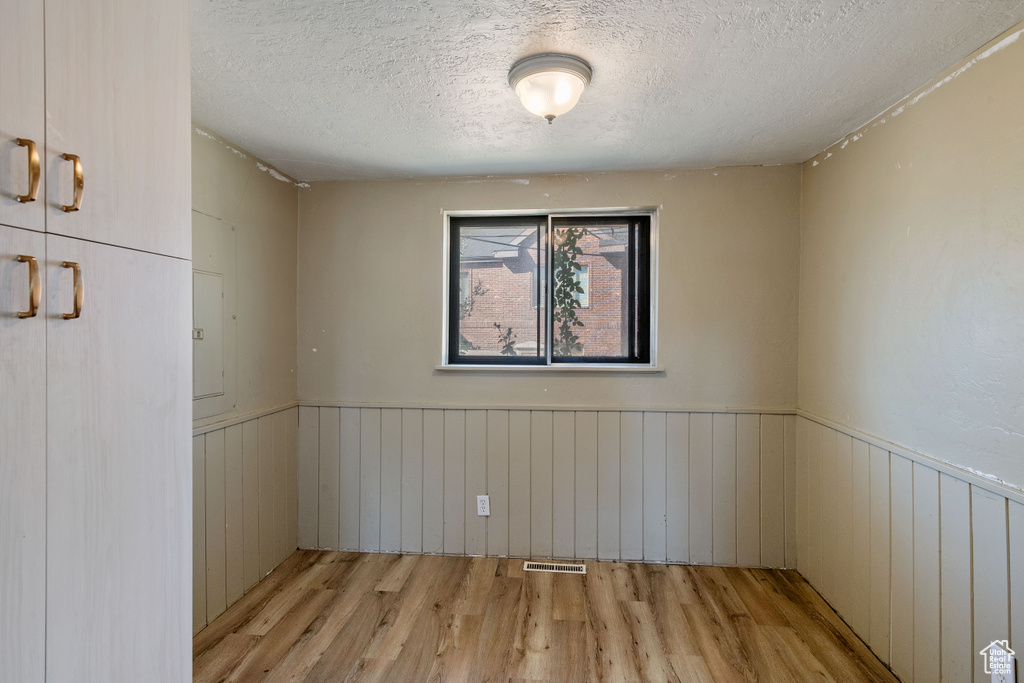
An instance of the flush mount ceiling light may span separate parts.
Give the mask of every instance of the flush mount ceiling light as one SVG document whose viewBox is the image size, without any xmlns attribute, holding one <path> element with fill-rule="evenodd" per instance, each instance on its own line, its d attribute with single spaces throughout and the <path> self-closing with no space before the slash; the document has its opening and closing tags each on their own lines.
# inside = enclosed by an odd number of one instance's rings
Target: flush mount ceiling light
<svg viewBox="0 0 1024 683">
<path fill-rule="evenodd" d="M 571 110 L 577 103 L 585 87 L 589 84 L 592 74 L 591 67 L 583 60 L 570 55 L 560 54 L 538 54 L 523 59 L 513 64 L 508 77 L 509 83 L 521 100 L 525 108 L 532 113 L 546 118 L 550 124 L 554 118 Z"/>
</svg>

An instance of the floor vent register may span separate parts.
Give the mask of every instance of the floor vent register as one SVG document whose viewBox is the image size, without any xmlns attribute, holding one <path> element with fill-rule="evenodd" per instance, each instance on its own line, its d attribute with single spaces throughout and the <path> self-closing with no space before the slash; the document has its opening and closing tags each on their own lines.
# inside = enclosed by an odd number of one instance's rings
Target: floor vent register
<svg viewBox="0 0 1024 683">
<path fill-rule="evenodd" d="M 583 564 L 571 564 L 543 562 L 526 561 L 524 565 L 524 571 L 552 572 L 557 573 L 586 574 L 586 566 Z"/>
</svg>

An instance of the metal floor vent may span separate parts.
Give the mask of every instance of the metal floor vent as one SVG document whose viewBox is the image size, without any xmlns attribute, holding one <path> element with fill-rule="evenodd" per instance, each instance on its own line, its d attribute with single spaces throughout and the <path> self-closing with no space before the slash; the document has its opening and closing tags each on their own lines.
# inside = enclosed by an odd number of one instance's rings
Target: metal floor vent
<svg viewBox="0 0 1024 683">
<path fill-rule="evenodd" d="M 524 571 L 552 572 L 559 573 L 586 574 L 586 566 L 582 564 L 548 563 L 540 562 L 526 561 L 524 564 Z"/>
</svg>

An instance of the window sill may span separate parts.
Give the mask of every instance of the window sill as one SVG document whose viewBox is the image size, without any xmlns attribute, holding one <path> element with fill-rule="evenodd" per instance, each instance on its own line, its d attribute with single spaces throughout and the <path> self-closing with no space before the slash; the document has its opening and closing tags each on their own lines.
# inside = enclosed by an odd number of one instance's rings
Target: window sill
<svg viewBox="0 0 1024 683">
<path fill-rule="evenodd" d="M 655 365 L 623 364 L 566 364 L 544 365 L 494 365 L 472 364 L 435 365 L 435 370 L 439 371 L 470 372 L 500 372 L 531 373 L 568 372 L 597 373 L 616 373 L 649 374 L 664 373 L 663 369 Z"/>
</svg>

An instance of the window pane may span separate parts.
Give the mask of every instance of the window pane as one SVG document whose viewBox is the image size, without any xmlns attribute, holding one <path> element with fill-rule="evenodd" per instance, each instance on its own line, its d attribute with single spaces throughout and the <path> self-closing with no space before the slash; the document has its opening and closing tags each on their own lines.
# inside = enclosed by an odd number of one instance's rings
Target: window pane
<svg viewBox="0 0 1024 683">
<path fill-rule="evenodd" d="M 625 217 L 621 219 L 567 218 L 555 219 L 553 231 L 552 268 L 553 272 L 552 325 L 553 357 L 561 361 L 598 359 L 646 362 L 641 353 L 645 344 L 638 342 L 637 331 L 645 324 L 638 317 L 648 318 L 640 298 L 646 300 L 647 276 L 646 258 L 639 258 L 638 246 L 642 246 L 648 231 L 639 228 L 637 221 Z"/>
<path fill-rule="evenodd" d="M 469 362 L 487 362 L 488 358 L 503 362 L 526 362 L 545 359 L 546 311 L 542 278 L 544 273 L 546 221 L 537 218 L 495 219 L 452 219 L 453 262 L 458 268 L 457 320 L 453 326 L 455 339 L 450 340 L 449 358 Z"/>
</svg>

